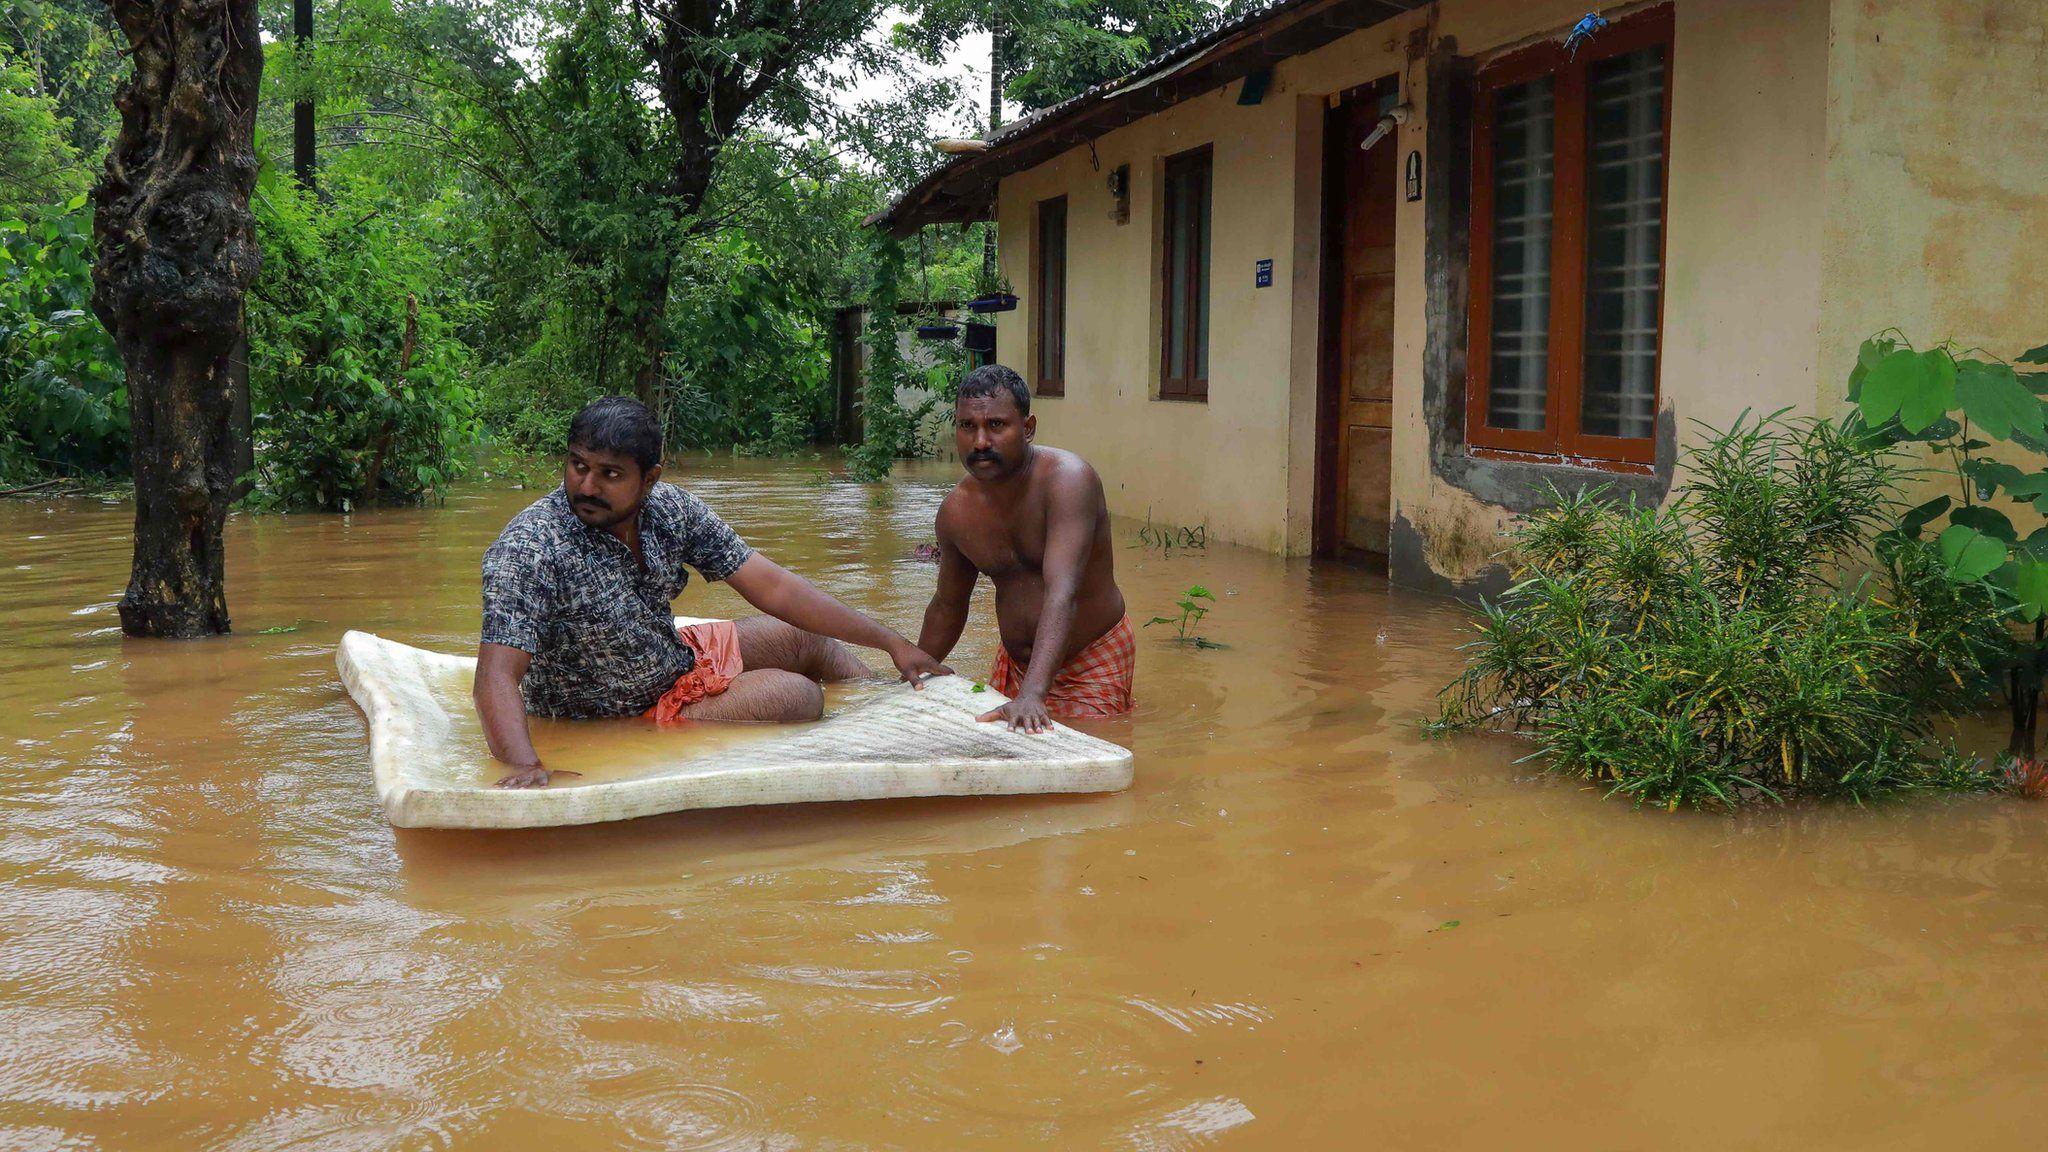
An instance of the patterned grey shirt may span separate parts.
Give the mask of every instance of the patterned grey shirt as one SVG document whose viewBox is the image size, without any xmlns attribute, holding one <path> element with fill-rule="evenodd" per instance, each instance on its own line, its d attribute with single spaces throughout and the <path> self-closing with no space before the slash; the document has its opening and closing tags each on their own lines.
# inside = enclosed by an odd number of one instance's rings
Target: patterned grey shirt
<svg viewBox="0 0 2048 1152">
<path fill-rule="evenodd" d="M 521 687 L 528 712 L 542 715 L 581 718 L 639 714 L 653 705 L 678 678 L 694 669 L 695 654 L 675 636 L 670 603 L 689 582 L 685 563 L 713 582 L 728 578 L 753 552 L 747 544 L 696 497 L 670 484 L 657 481 L 640 509 L 640 527 L 644 566 L 637 564 L 630 548 L 606 530 L 587 525 L 576 516 L 560 487 L 515 516 L 483 557 L 483 642 L 515 647 L 534 655 Z"/>
</svg>

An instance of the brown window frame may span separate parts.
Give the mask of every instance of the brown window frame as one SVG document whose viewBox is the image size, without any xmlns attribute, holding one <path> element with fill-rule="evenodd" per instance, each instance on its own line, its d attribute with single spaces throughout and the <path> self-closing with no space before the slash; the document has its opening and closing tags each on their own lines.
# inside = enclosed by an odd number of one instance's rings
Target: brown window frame
<svg viewBox="0 0 2048 1152">
<path fill-rule="evenodd" d="M 1035 339 L 1034 395 L 1060 397 L 1065 395 L 1064 377 L 1067 325 L 1066 293 L 1069 247 L 1067 228 L 1070 219 L 1065 195 L 1039 201 L 1036 211 L 1033 259 L 1034 264 L 1033 331 Z M 1056 218 L 1059 223 L 1057 278 L 1051 262 L 1052 246 L 1048 236 L 1048 223 Z"/>
<path fill-rule="evenodd" d="M 1482 456 L 1502 452 L 1565 457 L 1586 461 L 1647 465 L 1655 463 L 1655 438 L 1600 436 L 1580 433 L 1587 291 L 1587 75 L 1592 64 L 1657 45 L 1664 46 L 1663 196 L 1660 203 L 1657 366 L 1652 412 L 1660 408 L 1669 222 L 1670 127 L 1674 88 L 1673 9 L 1667 4 L 1618 20 L 1572 55 L 1560 42 L 1550 42 L 1502 57 L 1481 68 L 1475 80 L 1469 277 L 1467 441 Z M 1545 419 L 1541 430 L 1502 429 L 1489 426 L 1494 262 L 1494 122 L 1499 91 L 1549 75 L 1553 78 L 1553 181 Z"/>
<path fill-rule="evenodd" d="M 1203 194 L 1211 227 L 1200 239 L 1200 250 L 1194 254 L 1190 268 L 1208 269 L 1213 253 L 1213 205 L 1214 189 L 1213 146 L 1205 145 L 1166 158 L 1161 188 L 1162 258 L 1160 269 L 1161 329 L 1159 399 L 1206 401 L 1209 393 L 1207 375 L 1196 375 L 1196 365 L 1206 358 L 1208 336 L 1206 323 L 1197 337 L 1195 318 L 1205 313 L 1203 296 L 1211 277 L 1190 274 L 1182 305 L 1186 309 L 1185 344 L 1181 351 L 1187 374 L 1176 378 L 1170 372 L 1173 350 L 1172 300 L 1168 299 L 1174 265 L 1179 254 L 1175 242 L 1176 221 L 1171 190 L 1177 177 L 1197 169 L 1203 174 Z"/>
</svg>

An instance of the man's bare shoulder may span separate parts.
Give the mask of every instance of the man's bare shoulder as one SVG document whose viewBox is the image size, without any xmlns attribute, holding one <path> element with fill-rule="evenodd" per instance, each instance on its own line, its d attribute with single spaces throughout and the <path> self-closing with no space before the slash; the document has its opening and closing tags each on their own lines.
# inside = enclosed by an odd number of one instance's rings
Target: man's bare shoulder
<svg viewBox="0 0 2048 1152">
<path fill-rule="evenodd" d="M 943 498 L 935 516 L 935 526 L 942 536 L 951 534 L 960 524 L 963 518 L 970 515 L 970 506 L 975 498 L 968 488 L 968 481 L 963 479 Z"/>
<path fill-rule="evenodd" d="M 1102 482 L 1095 469 L 1082 457 L 1072 451 L 1046 446 L 1036 447 L 1035 452 L 1044 462 L 1039 465 L 1040 477 L 1050 482 L 1056 490 L 1071 490 L 1076 487 L 1088 490 L 1100 490 Z"/>
</svg>

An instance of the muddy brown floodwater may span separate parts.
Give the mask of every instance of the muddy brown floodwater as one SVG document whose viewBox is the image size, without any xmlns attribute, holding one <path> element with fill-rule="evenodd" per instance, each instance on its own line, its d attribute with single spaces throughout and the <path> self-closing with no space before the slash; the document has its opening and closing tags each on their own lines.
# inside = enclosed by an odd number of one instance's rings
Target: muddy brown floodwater
<svg viewBox="0 0 2048 1152">
<path fill-rule="evenodd" d="M 1136 784 L 1120 796 L 840 804 L 683 814 L 609 826 L 513 833 L 393 832 L 374 806 L 362 718 L 336 681 L 332 648 L 351 626 L 450 652 L 474 646 L 479 553 L 532 492 L 459 487 L 442 508 L 333 516 L 236 516 L 229 532 L 232 638 L 193 643 L 126 642 L 116 627 L 132 510 L 89 500 L 0 501 L 0 1140 L 4 1148 L 1265 1148 L 1884 1149 L 2040 1147 L 2048 1107 L 2048 806 L 1988 798 L 1716 817 L 1637 812 L 1569 784 L 1531 777 L 1505 737 L 1428 743 L 1413 726 L 1457 661 L 1459 610 L 1352 571 L 1217 546 L 1198 552 L 1119 551 L 1117 571 L 1140 621 L 1198 582 L 1219 597 L 1203 632 L 1229 648 L 1197 652 L 1142 631 L 1136 715 L 1086 727 L 1136 751 Z M 951 470 L 922 465 L 880 491 L 824 478 L 811 465 L 686 461 L 677 474 L 770 555 L 913 635 L 936 569 L 914 559 Z M 982 600 L 956 665 L 984 675 L 994 632 Z M 733 595 L 693 583 L 681 611 L 729 614 Z M 592 745 L 646 739 L 625 721 L 588 727 Z"/>
</svg>

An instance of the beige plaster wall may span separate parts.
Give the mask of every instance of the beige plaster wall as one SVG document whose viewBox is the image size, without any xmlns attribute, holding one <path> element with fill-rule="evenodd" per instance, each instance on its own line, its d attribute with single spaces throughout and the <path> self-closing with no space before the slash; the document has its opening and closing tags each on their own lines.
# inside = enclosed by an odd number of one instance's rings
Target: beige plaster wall
<svg viewBox="0 0 2048 1152">
<path fill-rule="evenodd" d="M 1312 508 L 1322 109 L 1329 94 L 1396 73 L 1416 113 L 1391 144 L 1405 154 L 1425 149 L 1428 105 L 1423 61 L 1405 61 L 1406 34 L 1432 17 L 1417 11 L 1280 64 L 1264 104 L 1240 108 L 1234 84 L 1100 138 L 1049 163 L 1004 181 L 998 210 L 1005 269 L 1024 301 L 999 327 L 998 358 L 1029 374 L 1031 222 L 1038 199 L 1069 196 L 1068 395 L 1039 401 L 1041 439 L 1082 452 L 1102 471 L 1116 513 L 1207 524 L 1219 538 L 1295 554 L 1309 550 Z M 1680 417 L 1725 421 L 1743 408 L 1813 407 L 1819 343 L 1823 185 L 1827 146 L 1828 0 L 1678 0 L 1675 50 L 1663 382 L 1665 402 Z M 1397 211 L 1394 505 L 1420 536 L 1432 569 L 1451 580 L 1471 579 L 1490 562 L 1504 513 L 1433 475 L 1423 405 L 1425 204 L 1400 201 Z M 1156 401 L 1154 276 L 1157 160 L 1205 142 L 1215 145 L 1210 402 Z M 1563 31 L 1585 11 L 1582 0 L 1446 0 L 1435 13 L 1434 38 L 1454 37 L 1461 54 L 1487 53 Z M 1131 224 L 1116 226 L 1104 180 L 1113 167 L 1132 164 Z M 1274 287 L 1253 288 L 1254 261 L 1276 260 Z"/>
<path fill-rule="evenodd" d="M 1896 325 L 1921 347 L 1948 338 L 2008 357 L 2048 341 L 2048 3 L 2043 0 L 1834 0 L 1827 118 L 1827 206 L 1821 334 L 1821 373 L 1826 397 L 1835 400 L 1860 342 L 1873 332 Z"/>
<path fill-rule="evenodd" d="M 1294 102 L 1275 91 L 1259 106 L 1238 107 L 1234 85 L 1114 132 L 1045 165 L 1004 181 L 998 205 L 1003 272 L 1018 288 L 1021 306 L 998 323 L 998 359 L 1031 377 L 1029 338 L 1034 322 L 1031 244 L 1037 202 L 1066 194 L 1068 251 L 1066 396 L 1035 401 L 1042 441 L 1082 452 L 1101 472 L 1114 512 L 1191 524 L 1206 522 L 1219 537 L 1270 550 L 1284 550 L 1290 397 L 1287 333 L 1292 321 L 1287 268 L 1276 266 L 1276 288 L 1254 290 L 1253 263 L 1266 256 L 1291 264 Z M 1210 397 L 1207 403 L 1157 400 L 1156 235 L 1162 158 L 1204 144 L 1214 147 L 1211 268 Z M 1122 163 L 1131 166 L 1130 222 L 1117 224 L 1107 176 Z"/>
</svg>

